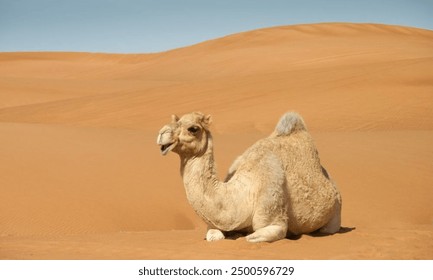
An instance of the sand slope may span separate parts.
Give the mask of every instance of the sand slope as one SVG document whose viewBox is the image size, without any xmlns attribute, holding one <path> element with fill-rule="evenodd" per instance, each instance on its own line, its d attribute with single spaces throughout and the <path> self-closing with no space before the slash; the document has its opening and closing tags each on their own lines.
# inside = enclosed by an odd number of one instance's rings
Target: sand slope
<svg viewBox="0 0 433 280">
<path fill-rule="evenodd" d="M 317 24 L 269 28 L 242 33 L 163 53 L 132 55 L 77 53 L 0 53 L 0 240 L 0 259 L 174 259 L 179 258 L 244 259 L 433 259 L 433 252 L 433 118 L 433 32 L 413 28 L 368 24 Z M 343 195 L 343 232 L 325 237 L 303 236 L 296 240 L 283 240 L 270 244 L 247 244 L 243 238 L 210 244 L 202 240 L 206 228 L 187 203 L 178 170 L 179 164 L 176 155 L 160 156 L 155 140 L 158 129 L 169 120 L 170 115 L 199 110 L 213 115 L 216 160 L 222 177 L 233 159 L 255 141 L 269 133 L 282 113 L 293 109 L 302 114 L 316 141 L 323 163 L 337 183 Z"/>
</svg>

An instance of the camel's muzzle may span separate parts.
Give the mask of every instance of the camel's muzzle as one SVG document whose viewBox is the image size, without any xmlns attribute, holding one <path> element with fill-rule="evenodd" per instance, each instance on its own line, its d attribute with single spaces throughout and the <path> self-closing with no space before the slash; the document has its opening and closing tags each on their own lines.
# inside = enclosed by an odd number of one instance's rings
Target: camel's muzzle
<svg viewBox="0 0 433 280">
<path fill-rule="evenodd" d="M 165 155 L 170 151 L 176 146 L 176 143 L 174 142 L 172 143 L 161 145 L 160 146 L 161 154 L 164 155 Z"/>
</svg>

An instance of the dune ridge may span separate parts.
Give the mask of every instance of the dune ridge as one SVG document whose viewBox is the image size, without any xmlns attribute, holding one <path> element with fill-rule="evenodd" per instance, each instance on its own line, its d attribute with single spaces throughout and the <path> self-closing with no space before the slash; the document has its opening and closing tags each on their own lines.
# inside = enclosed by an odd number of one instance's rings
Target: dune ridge
<svg viewBox="0 0 433 280">
<path fill-rule="evenodd" d="M 38 103 L 18 100 L 0 109 L 0 120 L 36 123 L 71 123 L 75 125 L 140 128 L 148 127 L 157 128 L 157 121 L 165 113 L 158 108 L 184 113 L 190 110 L 210 110 L 229 118 L 229 112 L 221 112 L 225 105 L 233 107 L 224 111 L 236 112 L 235 106 L 237 97 L 254 100 L 246 114 L 237 114 L 238 125 L 248 122 L 248 114 L 259 111 L 276 111 L 272 120 L 288 107 L 304 109 L 303 114 L 312 115 L 317 106 L 326 114 L 334 109 L 331 100 L 339 100 L 347 111 L 333 113 L 336 118 L 331 123 L 315 119 L 309 123 L 313 128 L 331 130 L 362 129 L 365 123 L 373 123 L 384 109 L 388 115 L 397 116 L 400 104 L 404 104 L 412 110 L 405 110 L 406 115 L 396 120 L 392 118 L 377 129 L 398 125 L 408 129 L 431 129 L 431 123 L 425 120 L 418 122 L 403 120 L 413 114 L 432 119 L 430 90 L 432 55 L 432 31 L 383 25 L 331 24 L 318 24 L 266 29 L 242 33 L 159 54 L 143 55 L 67 54 L 60 60 L 61 54 L 57 53 L 49 61 L 50 54 L 42 53 L 39 58 L 46 64 L 33 63 L 37 54 L 22 54 L 30 64 L 21 68 L 23 59 L 9 61 L 0 68 L 0 74 L 14 89 L 12 98 L 20 99 L 15 87 L 26 87 L 38 75 L 42 76 L 31 87 L 43 92 Z M 336 119 L 348 118 L 346 113 L 355 111 L 360 112 L 343 126 Z M 398 86 L 384 88 L 379 85 L 398 81 Z M 374 102 L 378 94 L 388 102 Z M 29 69 L 31 78 L 24 74 L 22 68 Z M 182 101 L 170 100 L 174 94 Z M 271 126 L 273 122 L 267 121 L 264 126 Z M 288 97 L 291 104 L 282 103 Z M 54 58 L 57 64 L 47 63 Z M 144 124 L 140 123 L 143 118 L 149 121 Z M 25 79 L 26 83 L 19 84 L 20 79 Z M 348 96 L 348 89 L 354 93 Z"/>
<path fill-rule="evenodd" d="M 433 209 L 430 201 L 433 196 L 433 74 L 433 31 L 407 27 L 371 24 L 328 23 L 274 27 L 240 33 L 161 53 L 143 54 L 59 53 L 0 53 L 0 237 L 0 259 L 195 259 L 433 259 Z M 220 177 L 223 178 L 231 162 L 250 145 L 271 132 L 280 116 L 288 110 L 295 110 L 302 115 L 317 144 L 322 162 L 339 186 L 343 197 L 343 232 L 325 237 L 303 236 L 296 240 L 284 240 L 270 244 L 251 245 L 241 238 L 210 244 L 203 241 L 205 227 L 187 203 L 179 173 L 179 159 L 173 155 L 162 157 L 155 142 L 158 129 L 170 119 L 170 115 L 197 111 L 212 114 L 216 159 Z"/>
</svg>

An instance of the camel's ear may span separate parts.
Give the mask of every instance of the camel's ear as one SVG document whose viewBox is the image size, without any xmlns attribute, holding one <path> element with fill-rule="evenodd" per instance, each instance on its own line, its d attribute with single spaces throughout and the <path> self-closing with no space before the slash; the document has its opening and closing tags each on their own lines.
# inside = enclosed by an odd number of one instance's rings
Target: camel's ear
<svg viewBox="0 0 433 280">
<path fill-rule="evenodd" d="M 207 130 L 208 129 L 209 129 L 210 124 L 212 123 L 212 119 L 211 115 L 208 115 L 203 118 L 203 123 Z"/>
<path fill-rule="evenodd" d="M 176 115 L 172 115 L 171 117 L 172 123 L 177 123 L 175 122 L 179 121 L 179 117 Z"/>
</svg>

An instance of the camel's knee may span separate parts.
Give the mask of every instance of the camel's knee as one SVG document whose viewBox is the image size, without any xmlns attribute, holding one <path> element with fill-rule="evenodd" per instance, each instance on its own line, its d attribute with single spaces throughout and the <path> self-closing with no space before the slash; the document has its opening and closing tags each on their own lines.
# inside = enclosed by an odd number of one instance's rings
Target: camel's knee
<svg viewBox="0 0 433 280">
<path fill-rule="evenodd" d="M 225 237 L 224 235 L 220 230 L 216 229 L 209 229 L 207 232 L 206 236 L 206 240 L 210 242 L 211 241 L 216 241 L 220 240 L 225 239 Z"/>
<path fill-rule="evenodd" d="M 246 240 L 250 242 L 271 242 L 285 238 L 287 231 L 287 227 L 278 225 L 271 225 L 259 229 L 257 230 L 253 233 L 247 236 L 246 235 Z"/>
</svg>

